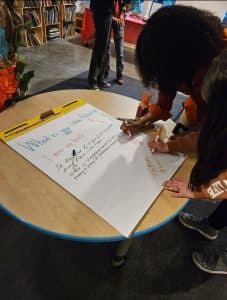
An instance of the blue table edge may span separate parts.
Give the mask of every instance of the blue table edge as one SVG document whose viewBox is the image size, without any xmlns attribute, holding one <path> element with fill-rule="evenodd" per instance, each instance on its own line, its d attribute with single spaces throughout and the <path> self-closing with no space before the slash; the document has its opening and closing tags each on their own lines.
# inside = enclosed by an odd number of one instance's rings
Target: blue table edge
<svg viewBox="0 0 227 300">
<path fill-rule="evenodd" d="M 14 214 L 9 210 L 1 204 L 0 205 L 0 209 L 15 220 L 16 221 L 23 224 L 28 227 L 37 231 L 43 234 L 48 235 L 52 237 L 57 238 L 74 241 L 81 242 L 91 243 L 112 242 L 121 241 L 127 239 L 127 238 L 121 235 L 106 237 L 86 237 L 67 234 L 57 232 L 42 228 L 42 227 L 35 225 L 20 218 Z M 186 206 L 188 204 L 189 200 L 187 200 L 176 212 L 167 218 L 163 221 L 155 225 L 143 230 L 138 231 L 134 233 L 129 237 L 132 238 L 136 238 L 149 233 L 158 229 L 165 225 L 175 218 Z"/>
</svg>

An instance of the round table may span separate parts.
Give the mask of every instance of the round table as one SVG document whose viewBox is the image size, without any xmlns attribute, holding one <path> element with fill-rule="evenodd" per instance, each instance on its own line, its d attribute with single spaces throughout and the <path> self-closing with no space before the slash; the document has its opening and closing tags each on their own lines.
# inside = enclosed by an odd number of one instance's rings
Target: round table
<svg viewBox="0 0 227 300">
<path fill-rule="evenodd" d="M 7 145 L 0 141 L 0 149 L 1 157 L 0 172 L 1 176 L 0 185 L 0 190 L 1 208 L 16 219 L 33 228 L 45 233 L 61 238 L 85 242 L 107 242 L 124 240 L 125 238 L 115 229 L 90 209 L 36 168 L 29 162 L 20 156 Z M 65 103 L 75 98 L 82 98 L 87 102 L 116 117 L 122 117 L 131 118 L 135 116 L 138 102 L 133 99 L 120 95 L 102 91 L 80 90 L 64 90 L 45 93 L 33 96 L 24 101 L 20 102 L 4 111 L 0 115 L 0 131 L 8 128 L 42 113 L 54 107 Z M 161 193 L 139 224 L 132 235 L 133 238 L 150 232 L 169 222 L 180 212 L 187 202 L 185 199 L 172 199 L 167 191 L 162 191 Z M 194 158 L 187 158 L 179 170 L 177 171 L 176 176 L 188 177 L 194 161 Z"/>
</svg>

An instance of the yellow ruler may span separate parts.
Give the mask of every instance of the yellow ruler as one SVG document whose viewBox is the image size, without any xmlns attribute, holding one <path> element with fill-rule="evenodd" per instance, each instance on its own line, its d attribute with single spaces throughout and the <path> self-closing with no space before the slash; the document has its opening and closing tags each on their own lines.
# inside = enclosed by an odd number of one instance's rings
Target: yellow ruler
<svg viewBox="0 0 227 300">
<path fill-rule="evenodd" d="M 82 99 L 78 98 L 80 99 L 74 99 L 69 102 L 44 112 L 37 116 L 31 119 L 16 125 L 12 127 L 0 132 L 0 140 L 1 140 L 6 143 L 7 142 L 12 139 L 28 132 L 32 130 L 37 127 L 38 127 L 63 115 L 85 104 L 86 102 Z"/>
</svg>

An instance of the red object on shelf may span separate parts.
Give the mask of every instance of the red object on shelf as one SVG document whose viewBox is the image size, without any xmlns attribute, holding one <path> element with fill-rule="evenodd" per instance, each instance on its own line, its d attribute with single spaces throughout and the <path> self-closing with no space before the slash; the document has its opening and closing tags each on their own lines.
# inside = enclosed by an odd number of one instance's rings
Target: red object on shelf
<svg viewBox="0 0 227 300">
<path fill-rule="evenodd" d="M 127 14 L 125 20 L 125 34 L 124 41 L 129 43 L 136 44 L 139 35 L 145 23 L 140 16 L 136 16 Z M 85 44 L 89 42 L 89 40 L 93 39 L 95 35 L 95 30 L 92 13 L 90 9 L 86 8 L 84 13 L 82 26 L 81 33 L 81 40 L 83 44 Z"/>
</svg>

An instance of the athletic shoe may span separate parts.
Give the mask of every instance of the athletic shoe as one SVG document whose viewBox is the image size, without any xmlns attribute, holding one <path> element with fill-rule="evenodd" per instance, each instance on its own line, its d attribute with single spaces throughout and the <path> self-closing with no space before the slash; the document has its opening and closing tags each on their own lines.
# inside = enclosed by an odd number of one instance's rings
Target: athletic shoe
<svg viewBox="0 0 227 300">
<path fill-rule="evenodd" d="M 227 274 L 227 252 L 225 251 L 222 252 L 222 253 L 218 255 L 216 254 L 209 255 L 208 253 L 202 252 L 194 252 L 192 257 L 193 261 L 199 269 L 200 269 L 208 273 L 215 274 Z"/>
<path fill-rule="evenodd" d="M 96 84 L 98 83 L 91 83 L 93 84 L 89 83 L 88 84 L 88 88 L 92 90 L 98 90 L 96 91 L 100 90 L 98 85 Z"/>
<path fill-rule="evenodd" d="M 183 212 L 179 214 L 179 221 L 186 227 L 197 231 L 203 235 L 205 237 L 210 240 L 213 240 L 217 238 L 218 234 L 219 231 L 214 229 L 208 224 L 208 220 L 206 218 L 204 219 L 200 218 L 184 212 Z"/>
<path fill-rule="evenodd" d="M 98 86 L 101 88 L 110 88 L 111 86 L 111 84 L 109 82 L 105 81 L 100 81 L 102 82 L 98 82 Z"/>
</svg>

